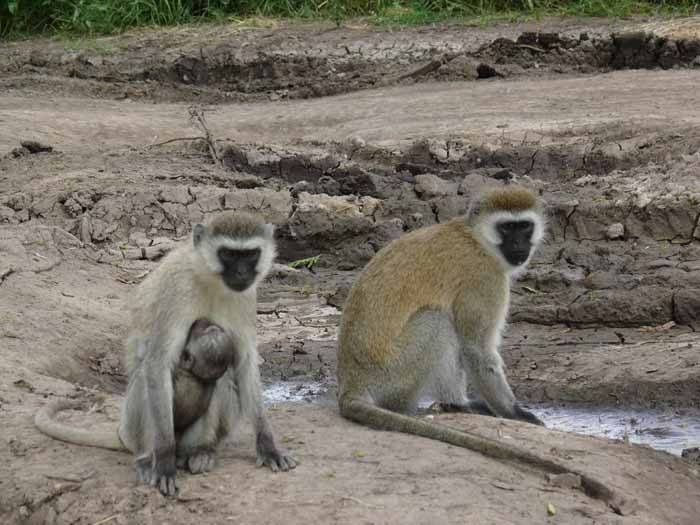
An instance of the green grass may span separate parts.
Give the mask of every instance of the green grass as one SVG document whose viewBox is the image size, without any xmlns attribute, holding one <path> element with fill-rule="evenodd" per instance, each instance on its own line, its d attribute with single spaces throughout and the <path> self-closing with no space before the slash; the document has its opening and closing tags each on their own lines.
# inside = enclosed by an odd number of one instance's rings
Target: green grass
<svg viewBox="0 0 700 525">
<path fill-rule="evenodd" d="M 320 258 L 320 254 L 315 256 L 311 257 L 290 262 L 288 266 L 292 268 L 298 268 L 305 267 L 310 269 L 317 263 Z"/>
<path fill-rule="evenodd" d="M 355 17 L 362 17 L 363 21 L 380 25 L 393 26 L 421 25 L 445 21 L 484 24 L 494 20 L 517 20 L 555 16 L 583 16 L 626 17 L 634 15 L 688 15 L 700 13 L 700 0 L 0 0 L 0 36 L 9 38 L 46 33 L 67 33 L 73 35 L 90 35 L 115 34 L 133 27 L 167 26 L 208 21 L 223 21 L 257 16 L 302 19 L 330 19 L 340 23 Z"/>
</svg>

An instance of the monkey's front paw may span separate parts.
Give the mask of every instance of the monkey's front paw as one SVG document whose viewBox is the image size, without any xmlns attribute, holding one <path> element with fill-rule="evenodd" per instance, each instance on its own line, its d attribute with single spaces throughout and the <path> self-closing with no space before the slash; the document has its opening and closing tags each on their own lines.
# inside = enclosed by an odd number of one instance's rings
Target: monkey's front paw
<svg viewBox="0 0 700 525">
<path fill-rule="evenodd" d="M 154 463 L 152 469 L 150 480 L 150 485 L 157 487 L 162 494 L 166 496 L 174 496 L 178 493 L 178 488 L 175 481 L 176 473 L 176 463 L 174 451 L 170 449 L 161 453 L 156 452 L 154 456 Z"/>
<path fill-rule="evenodd" d="M 296 467 L 298 463 L 292 456 L 282 453 L 275 449 L 268 451 L 259 451 L 257 455 L 257 460 L 256 464 L 258 467 L 267 466 L 274 472 L 283 471 L 287 471 Z"/>
<path fill-rule="evenodd" d="M 178 493 L 178 488 L 175 482 L 175 473 L 158 472 L 156 468 L 152 467 L 150 459 L 142 459 L 137 461 L 136 465 L 136 469 L 140 482 L 144 484 L 153 486 L 158 488 L 161 493 L 166 496 L 174 496 Z"/>
</svg>

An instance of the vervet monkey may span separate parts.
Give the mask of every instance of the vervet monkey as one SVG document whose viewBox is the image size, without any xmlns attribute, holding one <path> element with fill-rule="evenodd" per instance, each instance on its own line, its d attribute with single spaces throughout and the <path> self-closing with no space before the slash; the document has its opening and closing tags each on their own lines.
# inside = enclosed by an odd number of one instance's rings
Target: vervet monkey
<svg viewBox="0 0 700 525">
<path fill-rule="evenodd" d="M 431 396 L 452 409 L 493 415 L 543 425 L 536 416 L 519 405 L 507 381 L 499 348 L 509 306 L 510 282 L 513 275 L 524 269 L 544 235 L 545 221 L 541 204 L 534 194 L 525 189 L 509 186 L 483 194 L 474 200 L 466 216 L 414 231 L 392 242 L 377 253 L 352 287 L 343 309 L 338 348 L 338 391 L 340 412 L 346 418 L 375 428 L 411 433 L 475 450 L 493 457 L 522 461 L 555 473 L 570 471 L 557 463 L 512 446 L 406 415 L 414 413 L 421 397 Z M 608 490 L 599 483 L 582 475 L 584 484 L 594 491 Z M 473 400 L 467 398 L 468 386 L 479 396 Z"/>
<path fill-rule="evenodd" d="M 278 450 L 263 407 L 256 344 L 256 287 L 269 271 L 276 252 L 272 226 L 248 214 L 225 212 L 215 216 L 206 224 L 196 224 L 193 230 L 192 241 L 169 253 L 159 266 L 140 284 L 133 299 L 131 331 L 127 341 L 126 360 L 129 383 L 119 428 L 119 439 L 136 457 L 136 466 L 140 479 L 158 487 L 163 494 L 173 495 L 178 491 L 175 483 L 176 461 L 196 473 L 210 470 L 213 465 L 216 447 L 231 431 L 240 414 L 253 418 L 256 435 L 257 464 L 269 466 L 274 472 L 296 467 L 295 459 Z M 180 364 L 190 328 L 196 319 L 205 319 L 221 328 L 233 340 L 239 358 L 236 368 L 229 367 L 216 384 L 206 411 L 176 437 L 175 411 L 173 404 L 177 386 L 173 375 Z"/>
</svg>

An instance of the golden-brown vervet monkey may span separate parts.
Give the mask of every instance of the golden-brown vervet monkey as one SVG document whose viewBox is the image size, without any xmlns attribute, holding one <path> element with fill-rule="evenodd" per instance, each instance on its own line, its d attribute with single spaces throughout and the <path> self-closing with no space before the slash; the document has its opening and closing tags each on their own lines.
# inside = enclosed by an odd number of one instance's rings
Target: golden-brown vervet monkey
<svg viewBox="0 0 700 525">
<path fill-rule="evenodd" d="M 508 310 L 511 277 L 525 267 L 544 235 L 545 221 L 540 201 L 529 190 L 515 187 L 504 187 L 476 197 L 466 216 L 411 232 L 387 245 L 370 261 L 352 288 L 343 309 L 338 348 L 338 384 L 339 408 L 344 417 L 375 428 L 411 433 L 475 450 L 493 457 L 524 462 L 554 473 L 570 471 L 558 463 L 506 444 L 405 415 L 415 412 L 420 397 L 431 396 L 452 409 L 516 419 L 542 425 L 537 416 L 519 406 L 507 381 L 499 348 Z M 607 499 L 613 493 L 597 481 L 582 475 L 584 488 Z M 468 386 L 479 398 L 467 399 Z"/>
</svg>

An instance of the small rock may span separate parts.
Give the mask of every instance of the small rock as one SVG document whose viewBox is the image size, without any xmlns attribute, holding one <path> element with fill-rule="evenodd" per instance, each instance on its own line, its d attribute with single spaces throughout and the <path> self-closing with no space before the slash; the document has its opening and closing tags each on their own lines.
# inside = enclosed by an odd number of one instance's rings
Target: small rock
<svg viewBox="0 0 700 525">
<path fill-rule="evenodd" d="M 574 180 L 573 184 L 578 187 L 582 187 L 586 185 L 595 181 L 594 177 L 590 175 L 586 175 L 584 176 L 577 178 L 579 179 Z"/>
<path fill-rule="evenodd" d="M 497 72 L 495 68 L 485 63 L 482 63 L 477 66 L 477 74 L 479 79 L 491 78 L 497 76 Z"/>
<path fill-rule="evenodd" d="M 441 197 L 449 195 L 453 195 L 457 193 L 458 185 L 454 182 L 444 180 L 437 176 L 432 174 L 422 174 L 415 177 L 416 184 L 415 189 L 416 193 L 423 199 L 430 199 L 436 197 Z"/>
<path fill-rule="evenodd" d="M 69 216 L 74 217 L 78 217 L 83 212 L 83 208 L 76 200 L 72 198 L 68 198 L 64 203 L 64 207 Z"/>
<path fill-rule="evenodd" d="M 53 151 L 53 147 L 41 143 L 37 141 L 31 140 L 20 140 L 20 145 L 28 150 L 32 154 L 44 152 L 49 152 Z"/>
<path fill-rule="evenodd" d="M 161 190 L 160 195 L 160 199 L 161 201 L 177 203 L 184 204 L 188 204 L 193 201 L 193 197 L 189 192 L 188 188 L 184 186 L 171 186 L 165 188 Z"/>
<path fill-rule="evenodd" d="M 695 463 L 700 464 L 700 447 L 692 447 L 681 450 L 681 456 L 687 460 Z"/>
<path fill-rule="evenodd" d="M 559 475 L 551 474 L 546 475 L 547 482 L 551 485 L 555 487 L 562 488 L 579 488 L 581 485 L 581 476 L 571 473 L 557 474 Z"/>
<path fill-rule="evenodd" d="M 674 319 L 677 324 L 689 326 L 696 329 L 700 326 L 700 290 L 689 288 L 679 290 L 673 295 L 674 313 Z"/>
<path fill-rule="evenodd" d="M 360 148 L 365 146 L 366 145 L 366 141 L 362 138 L 358 136 L 354 136 L 350 138 L 349 143 L 355 148 Z"/>
<path fill-rule="evenodd" d="M 129 244 L 142 248 L 150 245 L 151 243 L 144 232 L 140 231 L 135 231 L 130 233 L 129 238 Z"/>
<path fill-rule="evenodd" d="M 236 188 L 243 189 L 253 189 L 257 188 L 264 187 L 264 183 L 263 179 L 257 176 L 249 174 L 241 173 L 236 173 L 231 176 L 230 180 Z"/>
<path fill-rule="evenodd" d="M 26 148 L 22 147 L 19 147 L 12 149 L 9 154 L 10 157 L 15 158 L 20 158 L 29 155 L 31 152 Z"/>
<path fill-rule="evenodd" d="M 290 188 L 290 192 L 292 196 L 296 196 L 301 193 L 304 192 L 310 193 L 312 188 L 312 184 L 307 181 L 303 180 L 296 183 Z"/>
<path fill-rule="evenodd" d="M 327 175 L 322 175 L 319 179 L 317 183 L 317 192 L 333 196 L 341 194 L 340 187 L 340 183 L 332 177 Z"/>
<path fill-rule="evenodd" d="M 625 231 L 624 225 L 620 223 L 614 223 L 608 227 L 606 231 L 606 235 L 609 240 L 621 239 L 624 237 Z"/>
<path fill-rule="evenodd" d="M 15 211 L 9 207 L 0 204 L 0 223 L 9 223 L 15 219 Z"/>
<path fill-rule="evenodd" d="M 143 258 L 143 249 L 139 248 L 129 247 L 121 250 L 122 255 L 125 259 L 132 260 L 139 260 Z"/>
</svg>

